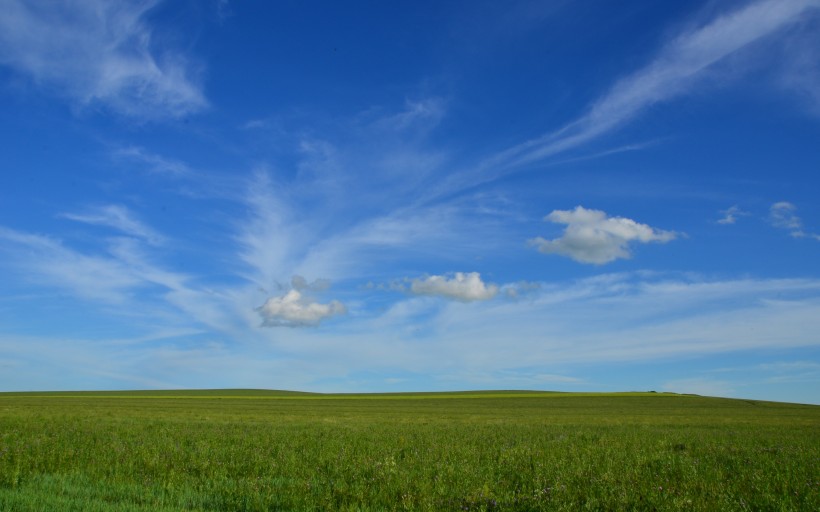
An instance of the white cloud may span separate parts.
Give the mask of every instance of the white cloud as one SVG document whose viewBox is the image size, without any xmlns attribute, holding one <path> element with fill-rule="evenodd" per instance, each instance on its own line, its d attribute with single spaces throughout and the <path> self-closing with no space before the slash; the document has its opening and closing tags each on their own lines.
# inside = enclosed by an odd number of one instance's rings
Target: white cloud
<svg viewBox="0 0 820 512">
<path fill-rule="evenodd" d="M 152 43 L 153 32 L 144 19 L 146 14 L 160 2 L 156 0 L 133 2 L 106 0 L 35 2 L 7 0 L 0 11 L 0 62 L 17 70 L 30 78 L 37 84 L 67 97 L 81 106 L 102 105 L 119 114 L 138 119 L 153 119 L 182 116 L 203 109 L 208 103 L 193 77 L 192 65 L 181 55 L 170 52 L 157 52 Z"/>
<path fill-rule="evenodd" d="M 794 204 L 784 201 L 771 204 L 769 215 L 769 220 L 773 226 L 790 231 L 791 236 L 797 238 L 811 238 L 816 240 L 820 240 L 820 235 L 813 233 L 804 232 L 802 219 L 796 215 L 797 208 Z"/>
<path fill-rule="evenodd" d="M 493 284 L 484 284 L 478 272 L 467 273 L 457 272 L 452 277 L 437 275 L 429 276 L 423 279 L 417 278 L 411 282 L 410 291 L 415 294 L 441 296 L 462 301 L 468 301 L 487 300 L 492 298 L 498 293 L 499 287 Z"/>
<path fill-rule="evenodd" d="M 608 217 L 604 211 L 586 209 L 579 205 L 573 210 L 555 210 L 545 217 L 546 221 L 567 225 L 562 237 L 552 240 L 547 240 L 541 237 L 531 239 L 529 243 L 537 247 L 539 251 L 545 254 L 557 254 L 569 257 L 581 263 L 602 264 L 610 262 L 616 259 L 632 257 L 628 245 L 633 242 L 645 243 L 654 242 L 664 243 L 675 239 L 677 235 L 673 232 L 656 229 L 623 217 Z"/>
<path fill-rule="evenodd" d="M 318 325 L 321 321 L 335 315 L 343 314 L 347 311 L 343 304 L 335 300 L 325 304 L 310 302 L 296 289 L 292 289 L 283 296 L 270 298 L 261 306 L 257 310 L 263 318 L 263 326 L 281 326 L 294 327 Z"/>
<path fill-rule="evenodd" d="M 108 205 L 90 210 L 86 213 L 78 214 L 65 213 L 60 216 L 68 219 L 80 222 L 91 224 L 111 227 L 121 231 L 127 234 L 144 240 L 153 245 L 158 245 L 163 242 L 164 237 L 148 226 L 136 219 L 126 207 L 119 205 Z"/>
<path fill-rule="evenodd" d="M 747 216 L 751 214 L 742 210 L 735 204 L 727 209 L 719 212 L 724 216 L 716 222 L 716 223 L 727 225 L 735 224 L 738 217 L 743 216 Z"/>
</svg>

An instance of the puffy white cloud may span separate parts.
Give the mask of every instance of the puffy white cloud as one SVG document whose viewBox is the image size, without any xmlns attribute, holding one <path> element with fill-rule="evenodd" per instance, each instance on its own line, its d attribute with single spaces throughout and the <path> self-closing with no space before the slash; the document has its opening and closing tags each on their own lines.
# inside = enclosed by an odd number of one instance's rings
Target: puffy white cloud
<svg viewBox="0 0 820 512">
<path fill-rule="evenodd" d="M 618 259 L 632 257 L 628 245 L 633 242 L 645 243 L 654 242 L 664 243 L 677 238 L 675 232 L 656 229 L 624 217 L 608 217 L 605 212 L 577 206 L 574 210 L 556 210 L 547 215 L 544 220 L 567 226 L 562 237 L 553 240 L 549 240 L 539 237 L 529 240 L 530 244 L 537 247 L 539 251 L 545 254 L 557 254 L 569 257 L 578 262 L 596 264 L 604 264 Z"/>
<path fill-rule="evenodd" d="M 263 326 L 283 326 L 294 327 L 318 325 L 324 319 L 335 315 L 347 313 L 344 304 L 334 300 L 326 304 L 310 302 L 296 289 L 292 289 L 282 297 L 271 297 L 261 306 L 257 310 L 263 318 Z"/>
<path fill-rule="evenodd" d="M 476 272 L 468 273 L 457 272 L 451 277 L 436 275 L 415 279 L 411 282 L 410 291 L 415 294 L 424 295 L 433 295 L 446 297 L 462 301 L 468 301 L 487 300 L 493 298 L 498 292 L 498 286 L 491 284 L 486 284 L 481 280 L 480 273 Z"/>
<path fill-rule="evenodd" d="M 65 95 L 82 106 L 93 104 L 103 105 L 120 114 L 141 119 L 177 117 L 202 109 L 207 103 L 199 87 L 192 79 L 191 64 L 181 55 L 165 51 L 159 54 L 152 42 L 153 31 L 144 20 L 145 16 L 159 1 L 125 2 L 110 0 L 31 2 L 7 0 L 0 11 L 0 64 L 8 65 L 29 77 L 37 84 Z"/>
<path fill-rule="evenodd" d="M 820 240 L 820 235 L 813 233 L 808 233 L 804 231 L 801 218 L 797 216 L 796 212 L 797 208 L 794 204 L 784 201 L 772 204 L 770 208 L 769 220 L 773 226 L 790 231 L 791 236 L 797 238 L 811 238 L 816 240 Z"/>
</svg>

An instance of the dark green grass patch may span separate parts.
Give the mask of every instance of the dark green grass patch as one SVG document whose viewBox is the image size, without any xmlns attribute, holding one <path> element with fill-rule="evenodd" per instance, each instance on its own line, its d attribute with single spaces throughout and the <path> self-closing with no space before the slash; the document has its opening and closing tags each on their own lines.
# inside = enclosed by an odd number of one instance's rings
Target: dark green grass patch
<svg viewBox="0 0 820 512">
<path fill-rule="evenodd" d="M 327 395 L 215 390 L 204 392 L 136 392 L 41 394 L 0 394 L 0 510 L 602 510 L 820 510 L 820 407 L 658 394 L 587 395 L 504 392 L 499 393 L 391 395 Z"/>
</svg>

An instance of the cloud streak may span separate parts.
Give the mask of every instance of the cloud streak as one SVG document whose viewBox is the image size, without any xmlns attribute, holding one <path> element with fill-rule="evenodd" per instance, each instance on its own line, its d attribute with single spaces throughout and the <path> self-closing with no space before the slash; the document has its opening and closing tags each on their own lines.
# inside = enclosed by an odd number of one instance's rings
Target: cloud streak
<svg viewBox="0 0 820 512">
<path fill-rule="evenodd" d="M 71 213 L 65 213 L 60 216 L 68 219 L 89 224 L 111 227 L 128 235 L 143 239 L 153 245 L 159 245 L 163 243 L 164 237 L 151 228 L 135 218 L 127 207 L 120 205 L 107 205 L 92 209 L 84 213 L 79 214 Z"/>
<path fill-rule="evenodd" d="M 91 316 L 93 311 L 106 310 L 109 317 L 114 312 L 122 318 L 131 317 L 150 321 L 151 325 L 161 327 L 166 322 L 171 326 L 207 326 L 219 333 L 235 334 L 249 325 L 241 310 L 245 305 L 242 295 L 229 288 L 216 291 L 191 286 L 191 276 L 168 269 L 157 263 L 146 253 L 144 240 L 139 238 L 117 237 L 107 240 L 104 251 L 82 251 L 72 248 L 59 239 L 16 231 L 0 226 L 0 253 L 7 255 L 0 263 L 14 271 L 11 275 L 29 285 L 66 292 L 71 296 L 96 303 L 97 308 L 91 306 L 87 314 Z"/>
<path fill-rule="evenodd" d="M 0 250 L 4 250 L 11 256 L 10 263 L 28 279 L 46 287 L 54 287 L 71 290 L 80 297 L 111 302 L 122 302 L 126 300 L 126 291 L 145 283 L 125 264 L 115 259 L 83 254 L 66 247 L 59 241 L 48 237 L 20 232 L 0 227 Z"/>
<path fill-rule="evenodd" d="M 760 0 L 724 14 L 700 26 L 681 32 L 666 43 L 646 66 L 618 80 L 579 117 L 558 129 L 506 149 L 482 160 L 474 167 L 453 175 L 437 188 L 433 196 L 445 195 L 497 179 L 524 167 L 584 146 L 626 125 L 649 108 L 694 92 L 712 70 L 761 41 L 807 19 L 818 16 L 820 0 Z M 814 64 L 806 55 L 814 56 L 813 41 L 808 38 L 801 43 L 793 41 L 788 54 L 799 54 Z M 786 70 L 789 85 L 800 82 L 794 89 L 805 90 L 806 75 Z"/>
<path fill-rule="evenodd" d="M 649 65 L 617 82 L 604 96 L 594 103 L 584 116 L 555 132 L 512 148 L 502 155 L 505 167 L 517 167 L 574 148 L 625 124 L 649 107 L 672 99 L 688 92 L 710 67 L 762 39 L 795 23 L 806 15 L 814 15 L 820 4 L 819 0 L 765 0 L 756 2 L 722 16 L 699 28 L 681 33 L 664 47 Z"/>
</svg>

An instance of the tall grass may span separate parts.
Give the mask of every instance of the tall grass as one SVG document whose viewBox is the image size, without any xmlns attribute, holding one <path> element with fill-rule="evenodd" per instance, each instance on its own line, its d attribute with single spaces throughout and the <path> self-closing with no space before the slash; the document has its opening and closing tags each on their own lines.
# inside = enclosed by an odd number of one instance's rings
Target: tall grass
<svg viewBox="0 0 820 512">
<path fill-rule="evenodd" d="M 527 394 L 330 396 L 217 391 L 193 393 L 173 392 L 154 394 L 0 394 L 0 510 L 681 510 L 820 510 L 820 407 L 682 396 L 590 396 Z"/>
</svg>

